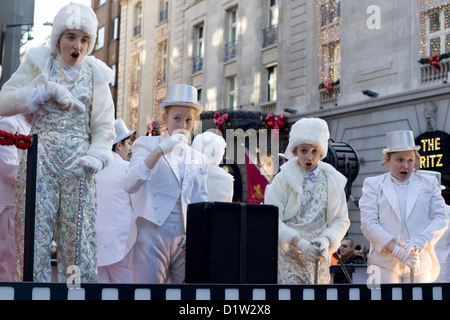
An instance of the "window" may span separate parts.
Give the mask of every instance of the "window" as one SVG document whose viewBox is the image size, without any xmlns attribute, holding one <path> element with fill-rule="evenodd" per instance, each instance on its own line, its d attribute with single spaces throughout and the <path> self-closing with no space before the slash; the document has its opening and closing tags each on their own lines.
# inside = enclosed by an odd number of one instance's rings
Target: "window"
<svg viewBox="0 0 450 320">
<path fill-rule="evenodd" d="M 142 2 L 141 2 L 137 4 L 135 8 L 135 18 L 134 35 L 135 37 L 141 35 L 142 17 Z"/>
<path fill-rule="evenodd" d="M 105 4 L 106 2 L 106 0 L 98 0 L 98 4 L 97 7 L 99 7 Z"/>
<path fill-rule="evenodd" d="M 166 80 L 167 58 L 167 41 L 163 41 L 162 43 L 158 44 L 157 61 L 157 67 L 156 82 L 157 86 L 165 84 Z"/>
<path fill-rule="evenodd" d="M 202 70 L 204 51 L 204 28 L 203 24 L 196 26 L 194 33 L 195 35 L 195 54 L 193 60 L 193 73 L 196 73 Z"/>
<path fill-rule="evenodd" d="M 160 0 L 160 15 L 159 22 L 161 23 L 168 20 L 168 13 L 169 1 L 167 0 Z"/>
<path fill-rule="evenodd" d="M 320 7 L 321 21 L 321 27 L 336 23 L 340 20 L 341 10 L 341 1 L 339 0 L 324 0 Z"/>
<path fill-rule="evenodd" d="M 269 17 L 268 26 L 271 27 L 276 26 L 278 25 L 278 21 L 279 11 L 277 0 L 268 0 L 269 2 L 269 12 L 268 19 Z"/>
<path fill-rule="evenodd" d="M 276 44 L 278 39 L 278 20 L 279 12 L 277 0 L 268 0 L 268 4 L 267 25 L 263 30 L 263 48 Z"/>
<path fill-rule="evenodd" d="M 134 94 L 138 92 L 140 83 L 141 74 L 141 60 L 140 53 L 138 52 L 132 56 L 131 63 L 130 77 L 130 81 L 131 93 Z"/>
<path fill-rule="evenodd" d="M 113 69 L 114 76 L 113 80 L 110 85 L 111 87 L 115 87 L 117 83 L 117 64 L 113 64 L 111 67 L 112 71 Z"/>
<path fill-rule="evenodd" d="M 236 109 L 237 105 L 237 95 L 236 80 L 236 76 L 231 76 L 233 77 L 229 77 L 226 79 L 227 91 L 226 89 L 227 95 L 227 105 L 229 109 Z"/>
<path fill-rule="evenodd" d="M 236 53 L 237 33 L 237 8 L 227 11 L 228 25 L 228 37 L 227 41 L 225 45 L 225 54 L 224 61 L 226 62 L 236 57 Z"/>
<path fill-rule="evenodd" d="M 325 81 L 329 81 L 336 82 L 340 77 L 340 41 L 336 41 L 325 45 L 322 48 L 323 54 L 322 52 L 323 60 L 323 67 L 322 74 L 324 79 L 321 80 Z"/>
<path fill-rule="evenodd" d="M 277 67 L 275 66 L 271 66 L 266 69 L 267 75 L 267 102 L 272 101 L 276 101 L 277 99 Z"/>
<path fill-rule="evenodd" d="M 104 47 L 105 39 L 105 27 L 103 26 L 99 28 L 97 32 L 97 43 L 95 49 L 96 50 L 98 50 Z"/>
<path fill-rule="evenodd" d="M 117 17 L 113 19 L 113 29 L 112 40 L 117 40 L 119 37 L 119 17 Z"/>
<path fill-rule="evenodd" d="M 426 26 L 427 44 L 429 56 L 435 53 L 439 54 L 446 53 L 450 51 L 450 7 L 445 7 L 434 10 L 427 14 L 426 19 Z"/>
</svg>

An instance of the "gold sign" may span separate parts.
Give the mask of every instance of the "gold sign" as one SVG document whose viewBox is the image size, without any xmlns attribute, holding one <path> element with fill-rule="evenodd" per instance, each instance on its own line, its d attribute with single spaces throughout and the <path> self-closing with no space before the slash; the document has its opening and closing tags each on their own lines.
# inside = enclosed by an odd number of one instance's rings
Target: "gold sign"
<svg viewBox="0 0 450 320">
<path fill-rule="evenodd" d="M 445 132 L 439 131 L 435 131 L 433 132 L 427 132 L 422 134 L 415 139 L 416 144 L 420 145 L 421 149 L 419 150 L 420 158 L 420 169 L 430 170 L 434 170 L 443 173 L 450 173 L 450 167 L 448 162 L 448 158 L 450 155 L 450 135 Z"/>
</svg>

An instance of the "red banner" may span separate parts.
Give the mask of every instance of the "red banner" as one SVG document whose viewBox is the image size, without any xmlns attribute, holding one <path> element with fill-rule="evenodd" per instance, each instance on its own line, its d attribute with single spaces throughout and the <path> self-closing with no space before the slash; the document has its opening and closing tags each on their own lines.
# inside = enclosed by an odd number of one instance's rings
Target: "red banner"
<svg viewBox="0 0 450 320">
<path fill-rule="evenodd" d="M 268 183 L 268 181 L 254 162 L 251 160 L 246 152 L 245 156 L 247 176 L 247 203 L 253 203 L 260 204 L 264 203 L 264 195 L 265 189 Z"/>
</svg>

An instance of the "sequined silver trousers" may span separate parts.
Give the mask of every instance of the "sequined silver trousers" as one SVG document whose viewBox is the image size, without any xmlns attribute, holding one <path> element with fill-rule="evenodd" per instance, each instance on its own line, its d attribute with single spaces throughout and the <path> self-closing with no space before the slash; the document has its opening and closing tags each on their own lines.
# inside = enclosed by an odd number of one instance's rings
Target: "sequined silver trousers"
<svg viewBox="0 0 450 320">
<path fill-rule="evenodd" d="M 52 281 L 51 262 L 51 245 L 53 237 L 57 244 L 57 250 L 58 282 L 78 281 L 82 283 L 97 282 L 97 276 L 95 226 L 96 193 L 95 182 L 95 176 L 78 177 L 66 169 L 78 156 L 85 154 L 89 145 L 86 139 L 68 136 L 42 133 L 39 137 L 36 190 L 36 209 L 33 277 L 36 282 L 48 282 Z M 26 157 L 23 156 L 19 170 L 16 224 L 17 262 L 15 276 L 15 281 L 22 281 L 23 274 L 24 230 L 26 179 Z"/>
</svg>

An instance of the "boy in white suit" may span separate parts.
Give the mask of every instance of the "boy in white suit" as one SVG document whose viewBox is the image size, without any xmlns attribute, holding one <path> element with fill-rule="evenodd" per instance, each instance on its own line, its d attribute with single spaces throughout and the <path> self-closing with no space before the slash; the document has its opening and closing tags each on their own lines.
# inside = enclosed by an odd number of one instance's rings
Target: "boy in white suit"
<svg viewBox="0 0 450 320">
<path fill-rule="evenodd" d="M 365 179 L 359 204 L 361 212 L 361 228 L 364 235 L 370 242 L 370 251 L 368 257 L 368 266 L 377 266 L 380 283 L 407 283 L 411 281 L 411 269 L 414 273 L 414 281 L 424 283 L 432 282 L 438 277 L 440 267 L 435 253 L 434 246 L 447 228 L 448 222 L 445 202 L 441 195 L 441 191 L 437 181 L 434 177 L 413 172 L 417 164 L 419 146 L 415 146 L 413 134 L 409 129 L 386 133 L 387 148 L 383 150 L 389 171 L 382 175 Z M 373 272 L 374 268 L 368 268 Z"/>
<path fill-rule="evenodd" d="M 202 107 L 197 101 L 197 91 L 194 87 L 183 84 L 174 84 L 169 86 L 166 98 L 160 105 L 164 112 L 162 119 L 168 130 L 161 136 L 146 136 L 138 138 L 133 144 L 130 165 L 125 181 L 125 189 L 133 195 L 132 200 L 134 211 L 134 216 L 127 244 L 127 254 L 125 258 L 125 263 L 132 268 L 133 283 L 183 283 L 185 275 L 185 251 L 182 245 L 185 236 L 187 207 L 189 203 L 207 201 L 206 181 L 208 172 L 208 160 L 204 155 L 187 145 L 188 137 L 192 134 L 195 119 L 202 111 Z"/>
<path fill-rule="evenodd" d="M 112 165 L 96 174 L 97 182 L 97 249 L 98 283 L 131 283 L 131 270 L 121 263 L 125 253 L 125 246 L 133 216 L 133 212 L 130 195 L 125 190 L 124 185 L 126 172 L 129 166 L 128 156 L 131 148 L 130 143 L 130 138 L 134 132 L 126 127 L 123 119 L 115 119 L 115 128 L 116 138 L 113 143 L 113 160 Z"/>
</svg>

